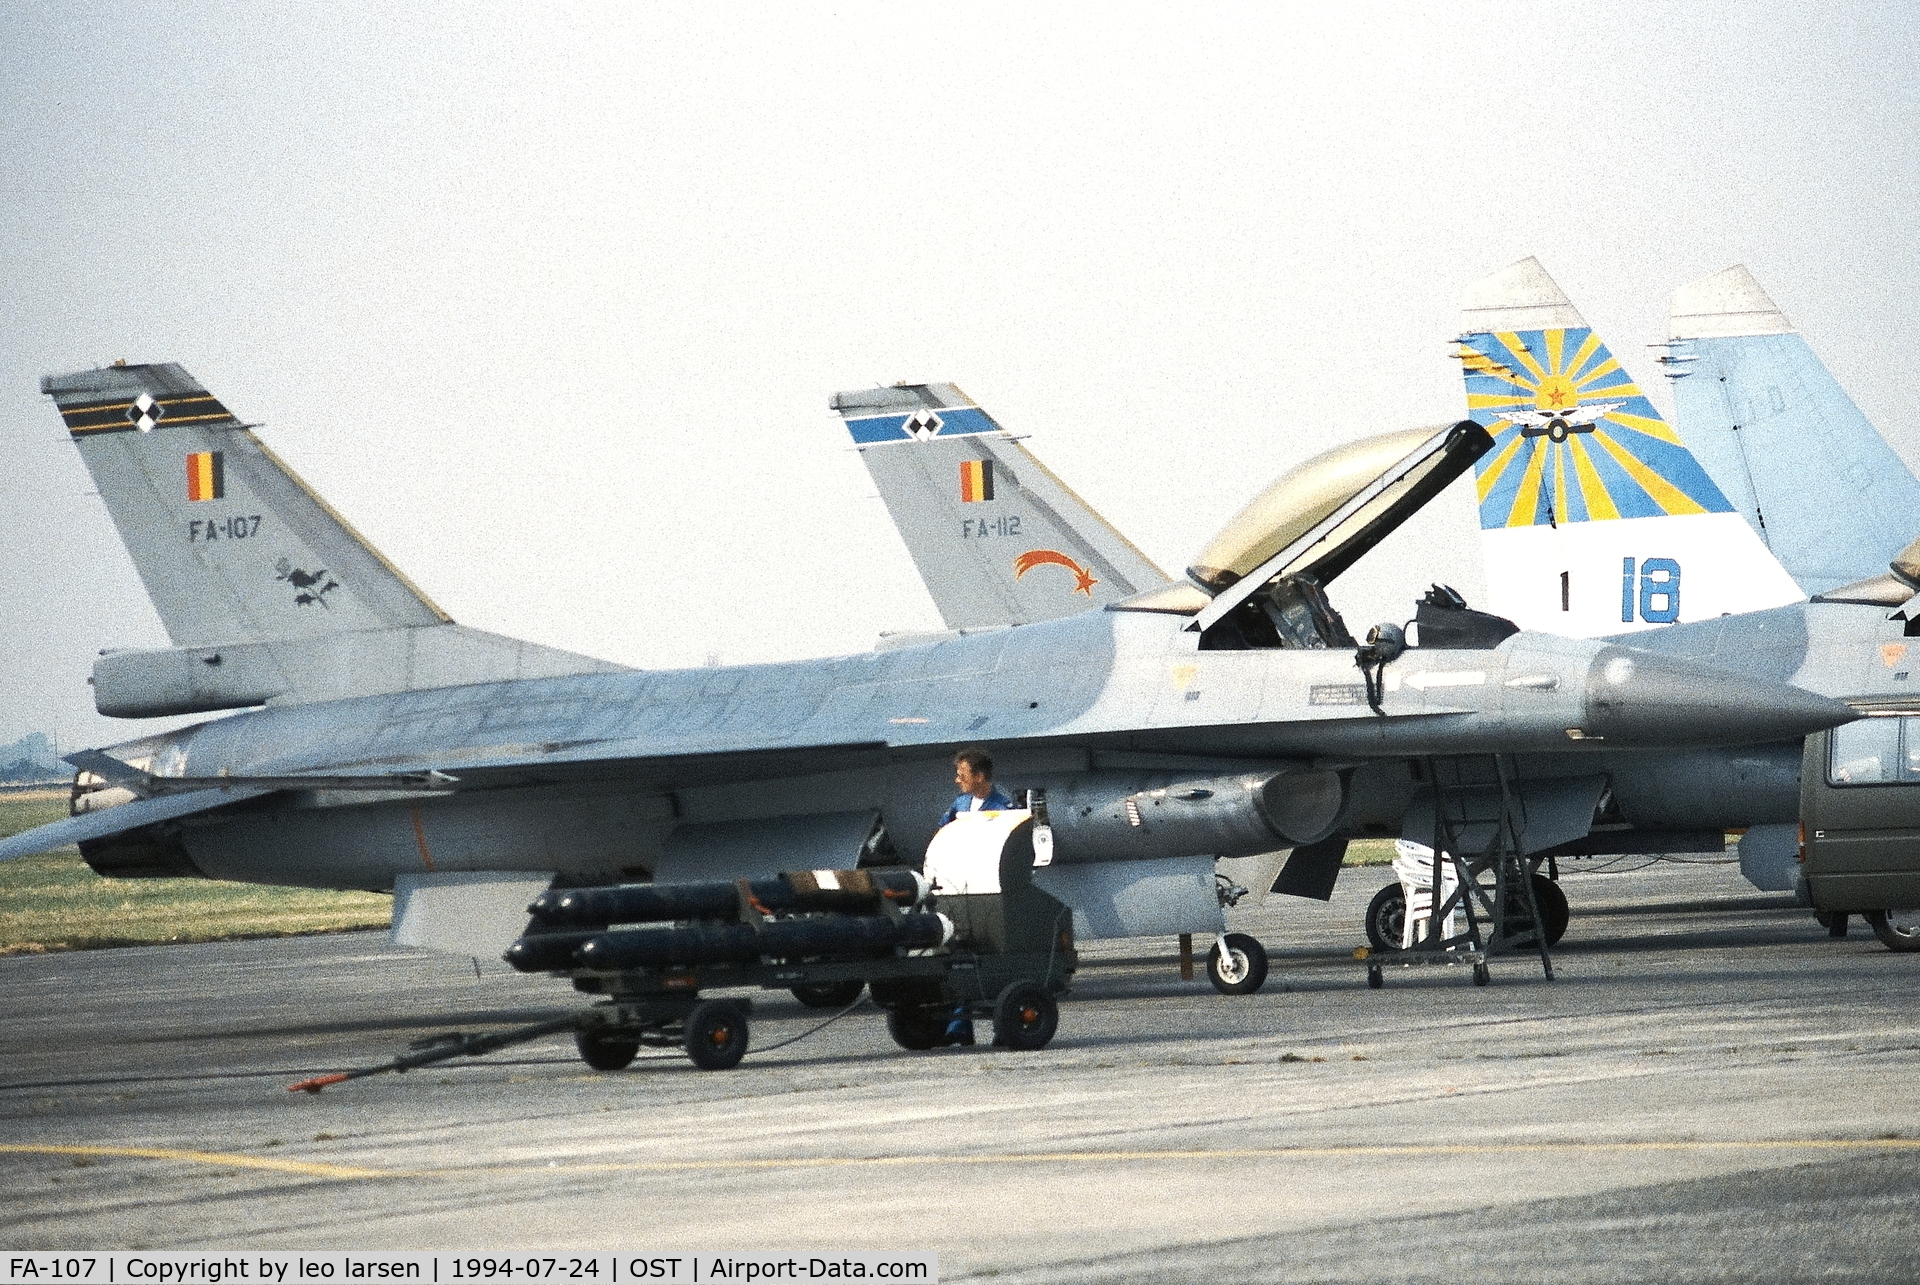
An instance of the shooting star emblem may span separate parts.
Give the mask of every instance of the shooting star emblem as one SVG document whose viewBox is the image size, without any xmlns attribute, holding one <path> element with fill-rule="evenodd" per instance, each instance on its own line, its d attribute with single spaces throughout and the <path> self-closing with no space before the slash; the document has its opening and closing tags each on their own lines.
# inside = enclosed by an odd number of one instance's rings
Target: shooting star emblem
<svg viewBox="0 0 1920 1285">
<path fill-rule="evenodd" d="M 1074 592 L 1090 597 L 1092 587 L 1100 582 L 1089 570 L 1065 554 L 1052 549 L 1036 549 L 1024 552 L 1015 558 L 1013 563 L 1015 579 L 1020 579 L 1029 571 L 1041 565 L 1057 565 L 1070 570 L 1075 576 Z"/>
</svg>

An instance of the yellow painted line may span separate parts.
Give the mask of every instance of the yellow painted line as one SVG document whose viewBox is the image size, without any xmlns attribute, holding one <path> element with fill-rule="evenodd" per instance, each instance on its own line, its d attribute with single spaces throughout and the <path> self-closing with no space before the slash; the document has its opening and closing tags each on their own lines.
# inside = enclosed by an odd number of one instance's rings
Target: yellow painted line
<svg viewBox="0 0 1920 1285">
<path fill-rule="evenodd" d="M 1769 1141 L 1403 1145 L 1195 1150 L 1159 1150 L 854 1157 L 798 1157 L 740 1160 L 635 1162 L 587 1162 L 574 1164 L 463 1169 L 458 1173 L 524 1174 L 579 1172 L 644 1172 L 731 1171 L 788 1168 L 833 1168 L 1023 1164 L 1074 1164 L 1157 1161 L 1206 1162 L 1253 1159 L 1279 1160 L 1625 1152 L 1750 1151 L 1793 1149 L 1859 1150 L 1920 1148 L 1920 1139 L 1866 1140 L 1801 1140 Z"/>
<path fill-rule="evenodd" d="M 580 1162 L 502 1166 L 462 1166 L 419 1170 L 373 1169 L 184 1149 L 0 1144 L 0 1153 L 16 1153 L 171 1160 L 221 1167 L 265 1170 L 332 1179 L 408 1179 L 538 1174 L 732 1172 L 785 1169 L 896 1168 L 913 1166 L 1068 1165 L 1157 1162 L 1214 1162 L 1226 1160 L 1320 1160 L 1526 1155 L 1595 1155 L 1611 1153 L 1751 1152 L 1791 1150 L 1834 1151 L 1879 1151 L 1920 1149 L 1920 1138 L 1888 1139 L 1807 1139 L 1490 1144 L 1426 1144 L 1216 1149 L 1187 1149 L 767 1158 L 727 1160 Z"/>
<path fill-rule="evenodd" d="M 72 1145 L 0 1144 L 0 1153 L 55 1155 L 86 1157 L 172 1160 L 220 1167 L 264 1170 L 335 1179 L 387 1178 L 400 1176 L 397 1172 L 309 1162 L 184 1149 Z"/>
</svg>

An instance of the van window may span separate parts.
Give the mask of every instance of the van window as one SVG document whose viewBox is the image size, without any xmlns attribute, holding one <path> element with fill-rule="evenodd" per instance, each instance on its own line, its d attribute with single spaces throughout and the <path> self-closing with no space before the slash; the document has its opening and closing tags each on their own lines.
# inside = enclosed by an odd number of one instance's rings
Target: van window
<svg viewBox="0 0 1920 1285">
<path fill-rule="evenodd" d="M 1891 717 L 1870 717 L 1833 729 L 1827 775 L 1828 783 L 1835 785 L 1857 785 L 1890 783 L 1900 779 L 1900 770 L 1905 764 L 1900 745 L 1902 725 L 1911 720 Z"/>
<path fill-rule="evenodd" d="M 1864 785 L 1903 782 L 1920 784 L 1920 715 L 1868 717 L 1833 730 L 1827 768 L 1827 782 L 1833 785 Z"/>
</svg>

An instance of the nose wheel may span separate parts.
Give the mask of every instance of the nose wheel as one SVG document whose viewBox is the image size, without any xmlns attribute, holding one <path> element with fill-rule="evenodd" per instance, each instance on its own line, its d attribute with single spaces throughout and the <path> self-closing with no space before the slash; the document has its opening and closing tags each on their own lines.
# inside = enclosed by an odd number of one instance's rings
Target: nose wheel
<svg viewBox="0 0 1920 1285">
<path fill-rule="evenodd" d="M 1218 940 L 1213 950 L 1209 952 L 1207 968 L 1210 982 L 1219 993 L 1233 995 L 1250 994 L 1259 990 L 1267 978 L 1269 967 L 1267 952 L 1257 939 L 1242 933 L 1226 933 Z"/>
</svg>

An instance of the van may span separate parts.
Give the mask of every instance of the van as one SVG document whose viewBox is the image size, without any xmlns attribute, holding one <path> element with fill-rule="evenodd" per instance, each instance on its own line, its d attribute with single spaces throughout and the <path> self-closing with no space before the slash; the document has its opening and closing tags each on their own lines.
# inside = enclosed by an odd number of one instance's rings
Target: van
<svg viewBox="0 0 1920 1285">
<path fill-rule="evenodd" d="M 1860 720 L 1807 737 L 1804 748 L 1801 805 L 1803 892 L 1825 923 L 1843 925 L 1846 914 L 1861 914 L 1889 950 L 1920 951 L 1920 701 L 1896 706 L 1863 707 Z"/>
</svg>

